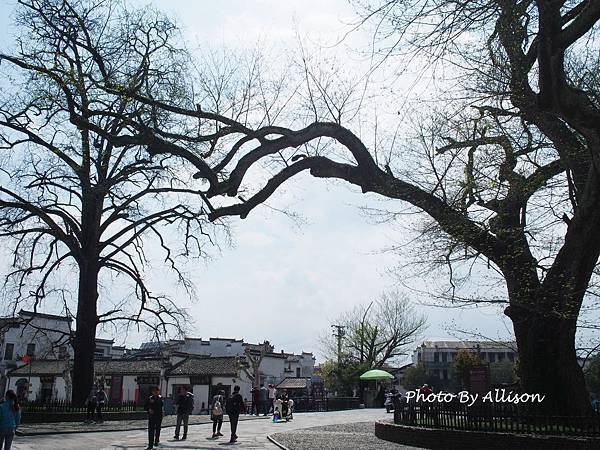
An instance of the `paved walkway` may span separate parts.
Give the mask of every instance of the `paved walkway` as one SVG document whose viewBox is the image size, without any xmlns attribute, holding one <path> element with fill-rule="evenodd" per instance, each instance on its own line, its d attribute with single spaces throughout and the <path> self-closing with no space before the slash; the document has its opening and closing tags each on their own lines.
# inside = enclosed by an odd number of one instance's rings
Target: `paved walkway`
<svg viewBox="0 0 600 450">
<path fill-rule="evenodd" d="M 64 434 L 71 433 L 104 432 L 140 430 L 147 429 L 147 419 L 142 420 L 138 419 L 130 419 L 132 420 L 108 421 L 101 424 L 87 424 L 80 422 L 65 422 L 34 424 L 24 424 L 19 427 L 18 434 L 26 436 L 30 435 L 47 434 Z M 212 423 L 209 415 L 194 415 L 189 417 L 189 424 L 192 425 Z M 162 424 L 163 428 L 175 426 L 176 420 L 176 415 L 170 415 L 164 417 Z M 258 416 L 241 415 L 239 420 L 267 420 L 267 417 Z M 227 415 L 224 420 L 227 421 Z"/>
<path fill-rule="evenodd" d="M 382 410 L 366 409 L 360 410 L 319 413 L 296 413 L 294 420 L 287 423 L 274 423 L 269 420 L 251 420 L 241 421 L 238 426 L 239 442 L 231 446 L 228 442 L 229 425 L 224 423 L 222 431 L 226 436 L 216 441 L 210 439 L 211 431 L 210 424 L 203 424 L 190 426 L 188 441 L 173 441 L 173 428 L 166 428 L 162 434 L 162 448 L 169 449 L 253 449 L 274 449 L 278 448 L 267 439 L 267 435 L 275 433 L 289 431 L 318 426 L 367 422 L 391 418 Z M 13 450 L 93 450 L 116 449 L 143 449 L 147 444 L 147 433 L 141 429 L 135 431 L 103 432 L 26 436 L 15 437 Z"/>
</svg>

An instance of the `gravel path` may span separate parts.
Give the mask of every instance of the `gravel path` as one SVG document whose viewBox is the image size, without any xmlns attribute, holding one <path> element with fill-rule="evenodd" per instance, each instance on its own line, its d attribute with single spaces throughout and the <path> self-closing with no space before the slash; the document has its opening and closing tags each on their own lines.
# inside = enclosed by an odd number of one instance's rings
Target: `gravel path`
<svg viewBox="0 0 600 450">
<path fill-rule="evenodd" d="M 404 446 L 376 438 L 374 432 L 375 422 L 361 422 L 336 425 L 331 425 L 295 430 L 287 432 L 274 434 L 270 436 L 284 446 L 291 450 L 337 450 L 341 449 L 364 450 L 419 450 L 415 447 Z"/>
</svg>

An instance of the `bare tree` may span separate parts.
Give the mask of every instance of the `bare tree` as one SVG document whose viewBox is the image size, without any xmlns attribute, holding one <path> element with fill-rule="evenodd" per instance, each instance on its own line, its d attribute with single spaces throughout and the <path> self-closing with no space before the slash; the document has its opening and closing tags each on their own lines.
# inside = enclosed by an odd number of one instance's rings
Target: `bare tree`
<svg viewBox="0 0 600 450">
<path fill-rule="evenodd" d="M 75 317 L 73 402 L 83 402 L 93 381 L 93 359 L 97 327 L 117 320 L 147 325 L 156 330 L 179 329 L 185 320 L 184 312 L 167 296 L 153 293 L 144 273 L 150 259 L 144 252 L 144 244 L 151 238 L 164 252 L 164 264 L 175 272 L 180 283 L 188 290 L 192 288 L 176 262 L 182 257 L 205 255 L 204 244 L 210 239 L 200 191 L 189 187 L 190 174 L 170 155 L 150 157 L 136 141 L 136 120 L 167 128 L 174 126 L 163 112 L 118 93 L 136 92 L 148 97 L 163 95 L 175 99 L 185 97 L 187 88 L 184 75 L 189 69 L 185 52 L 173 46 L 178 31 L 172 22 L 154 11 L 127 11 L 118 3 L 101 1 L 22 0 L 16 21 L 22 31 L 14 54 L 0 54 L 5 73 L 12 81 L 0 100 L 0 156 L 2 160 L 0 184 L 0 237 L 12 238 L 13 270 L 6 277 L 5 286 L 14 288 L 14 310 L 22 302 L 29 302 L 36 309 L 56 292 L 51 279 L 60 270 L 74 270 L 78 279 L 75 305 L 64 296 L 63 314 Z M 135 303 L 129 299 L 99 298 L 99 280 L 111 274 L 130 283 Z M 168 226 L 179 232 L 178 243 L 169 243 Z M 109 86 L 117 95 L 98 88 L 99 84 Z M 106 137 L 120 135 L 119 142 Z"/>
<path fill-rule="evenodd" d="M 600 252 L 600 238 L 595 231 L 600 223 L 598 167 L 600 144 L 597 63 L 595 32 L 600 9 L 598 1 L 564 2 L 542 2 L 501 0 L 412 2 L 397 0 L 368 13 L 382 23 L 389 23 L 413 48 L 441 63 L 456 48 L 468 49 L 453 66 L 463 74 L 460 84 L 477 88 L 457 110 L 472 106 L 467 129 L 453 127 L 446 140 L 436 133 L 430 137 L 428 157 L 435 167 L 433 184 L 407 176 L 406 163 L 399 152 L 390 151 L 388 158 L 371 151 L 357 135 L 339 123 L 345 117 L 325 102 L 323 108 L 332 112 L 321 114 L 317 108 L 305 116 L 317 121 L 288 128 L 269 124 L 251 127 L 225 116 L 217 116 L 134 94 L 130 97 L 157 108 L 197 119 L 215 120 L 219 130 L 216 141 L 227 135 L 227 150 L 219 155 L 219 161 L 201 161 L 180 148 L 156 145 L 156 133 L 145 135 L 150 153 L 164 152 L 187 158 L 198 170 L 197 177 L 207 180 L 206 198 L 237 197 L 252 166 L 265 160 L 279 161 L 281 169 L 251 195 L 244 194 L 236 204 L 213 206 L 209 216 L 213 220 L 226 216 L 246 217 L 251 210 L 268 199 L 285 181 L 306 170 L 316 177 L 341 179 L 387 198 L 407 202 L 430 216 L 439 230 L 459 244 L 450 248 L 487 261 L 504 279 L 509 305 L 505 311 L 513 322 L 520 357 L 521 381 L 525 390 L 547 394 L 546 407 L 574 414 L 589 414 L 590 408 L 575 350 L 576 322 Z M 544 259 L 536 257 L 530 231 L 540 210 L 534 206 L 540 201 L 552 206 L 551 211 L 565 210 L 549 228 L 540 225 L 538 232 L 560 233 Z"/>
<path fill-rule="evenodd" d="M 247 360 L 248 360 L 253 378 L 253 387 L 259 387 L 260 383 L 260 366 L 266 354 L 273 351 L 273 347 L 266 339 L 263 343 L 258 346 L 247 346 L 245 349 L 245 355 Z"/>
<path fill-rule="evenodd" d="M 397 360 L 399 356 L 404 355 L 408 347 L 415 342 L 426 327 L 426 318 L 417 312 L 407 298 L 395 292 L 383 293 L 379 298 L 366 305 L 360 305 L 339 317 L 335 322 L 345 326 L 345 333 L 342 343 L 342 351 L 343 359 L 348 363 L 356 363 L 368 369 L 375 368 L 380 368 Z M 330 359 L 334 359 L 338 348 L 330 335 L 323 339 L 325 351 Z"/>
<path fill-rule="evenodd" d="M 106 95 L 115 96 L 144 110 L 142 115 L 128 115 L 126 131 L 99 127 L 93 114 L 66 96 L 69 123 L 80 129 L 88 129 L 113 147 L 143 146 L 149 156 L 183 158 L 195 171 L 212 221 L 229 215 L 244 218 L 256 207 L 266 201 L 284 182 L 307 169 L 314 177 L 341 179 L 360 187 L 361 191 L 408 203 L 432 218 L 436 229 L 455 242 L 446 254 L 455 256 L 459 250 L 484 261 L 503 277 L 509 304 L 505 312 L 512 320 L 519 349 L 521 380 L 525 390 L 547 394 L 546 407 L 570 414 L 588 414 L 590 407 L 576 357 L 575 338 L 577 321 L 600 251 L 600 237 L 596 231 L 600 223 L 598 165 L 600 142 L 596 38 L 600 2 L 596 0 L 557 2 L 502 0 L 461 1 L 441 0 L 420 1 L 396 0 L 368 12 L 368 16 L 393 27 L 390 33 L 419 52 L 442 64 L 451 55 L 461 58 L 451 63 L 461 75 L 458 82 L 472 90 L 453 113 L 471 111 L 459 127 L 448 127 L 449 135 L 429 134 L 425 163 L 404 156 L 394 138 L 386 155 L 368 147 L 356 134 L 342 124 L 346 115 L 330 102 L 352 103 L 308 84 L 309 94 L 327 98 L 327 102 L 305 96 L 315 108 L 285 117 L 271 111 L 287 103 L 283 97 L 257 105 L 256 84 L 246 83 L 245 95 L 208 97 L 195 94 L 183 101 L 177 96 L 150 93 L 101 73 L 92 79 L 94 88 Z M 539 237 L 545 231 L 557 237 L 543 258 L 537 252 L 532 226 Z M 275 172 L 259 189 L 252 189 L 251 169 L 263 166 Z M 253 67 L 235 78 L 241 81 L 257 79 Z M 413 176 L 405 169 L 415 164 L 417 170 L 427 167 L 422 177 Z M 537 224 L 541 203 L 550 206 Z M 223 197 L 238 198 L 234 203 L 224 203 Z M 317 78 L 319 87 L 332 87 Z M 391 44 L 388 54 L 401 47 Z"/>
</svg>

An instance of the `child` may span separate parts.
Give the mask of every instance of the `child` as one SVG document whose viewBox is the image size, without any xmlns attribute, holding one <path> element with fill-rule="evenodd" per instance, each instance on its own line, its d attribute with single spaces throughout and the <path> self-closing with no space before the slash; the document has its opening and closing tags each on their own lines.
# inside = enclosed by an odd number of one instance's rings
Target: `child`
<svg viewBox="0 0 600 450">
<path fill-rule="evenodd" d="M 278 407 L 276 407 L 274 411 L 273 418 L 273 422 L 278 422 L 281 418 L 280 412 Z"/>
</svg>

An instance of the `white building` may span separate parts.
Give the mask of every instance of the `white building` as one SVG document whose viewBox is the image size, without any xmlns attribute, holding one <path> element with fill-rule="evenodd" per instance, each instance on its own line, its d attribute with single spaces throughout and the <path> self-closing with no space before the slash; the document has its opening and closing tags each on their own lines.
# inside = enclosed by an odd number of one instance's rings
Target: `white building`
<svg viewBox="0 0 600 450">
<path fill-rule="evenodd" d="M 0 388 L 3 393 L 6 388 L 6 375 L 8 371 L 22 364 L 21 359 L 26 355 L 32 358 L 53 359 L 64 359 L 73 354 L 69 343 L 71 319 L 66 317 L 32 312 L 21 310 L 16 317 L 0 318 Z"/>
<path fill-rule="evenodd" d="M 459 351 L 464 350 L 477 354 L 484 361 L 490 363 L 514 363 L 518 356 L 516 342 L 467 341 L 424 341 L 421 345 L 414 350 L 412 358 L 413 364 L 424 367 L 427 375 L 440 380 L 442 385 L 447 381 L 452 379 L 452 369 L 455 356 Z"/>
<path fill-rule="evenodd" d="M 245 358 L 249 354 L 256 357 L 260 354 L 263 344 L 244 343 L 243 339 L 221 338 L 210 338 L 206 340 L 199 338 L 186 337 L 180 340 L 173 340 L 163 343 L 154 342 L 142 344 L 139 350 L 130 351 L 127 355 L 156 355 L 183 358 L 187 355 L 192 355 L 198 357 L 236 357 Z M 305 352 L 299 354 L 287 353 L 283 351 L 275 352 L 273 346 L 268 343 L 268 350 L 264 356 L 259 367 L 260 377 L 258 384 L 278 384 L 287 377 L 308 378 L 313 377 L 315 360 L 313 353 Z"/>
<path fill-rule="evenodd" d="M 94 367 L 96 381 L 104 386 L 110 403 L 127 402 L 143 403 L 148 397 L 152 386 L 159 386 L 166 399 L 173 398 L 181 386 L 191 389 L 195 397 L 194 414 L 199 413 L 202 409 L 206 410 L 210 400 L 217 390 L 223 389 L 228 394 L 239 384 L 243 398 L 250 398 L 250 391 L 252 387 L 252 380 L 243 359 L 235 357 L 217 357 L 205 358 L 187 357 L 174 362 L 162 359 L 113 359 L 95 360 Z M 30 364 L 9 371 L 7 387 L 22 394 L 21 387 L 30 384 L 28 400 L 66 400 L 70 374 L 72 367 L 72 360 L 34 360 Z"/>
<path fill-rule="evenodd" d="M 63 362 L 73 357 L 73 349 L 70 343 L 72 318 L 63 316 L 21 310 L 16 317 L 0 318 L 0 392 L 4 392 L 7 388 L 6 377 L 9 371 L 25 364 L 22 359 L 26 355 L 35 360 L 43 360 L 54 361 L 59 366 L 67 363 Z M 113 340 L 96 338 L 95 358 L 123 358 L 125 347 L 114 346 Z M 41 379 L 39 386 L 30 385 L 30 391 L 39 392 L 39 400 L 45 400 L 51 398 L 56 398 L 54 383 L 47 378 Z M 19 388 L 21 391 L 26 390 L 26 386 L 22 384 Z"/>
<path fill-rule="evenodd" d="M 152 385 L 158 385 L 166 397 L 173 396 L 181 385 L 192 387 L 196 396 L 198 409 L 208 404 L 210 397 L 219 386 L 227 392 L 236 384 L 240 384 L 242 397 L 251 399 L 250 391 L 254 382 L 254 374 L 251 370 L 250 358 L 260 355 L 264 345 L 246 343 L 241 339 L 211 338 L 207 340 L 187 337 L 181 340 L 172 340 L 165 343 L 146 343 L 136 350 L 127 350 L 123 347 L 115 346 L 112 339 L 96 339 L 95 358 L 95 376 L 97 381 L 105 386 L 111 402 L 132 401 L 138 402 L 146 398 Z M 21 311 L 18 317 L 4 319 L 2 339 L 3 372 L 4 388 L 14 389 L 21 397 L 39 401 L 62 400 L 70 399 L 72 384 L 72 362 L 73 350 L 69 343 L 71 319 L 47 314 L 37 314 Z M 299 354 L 275 352 L 273 346 L 269 344 L 259 367 L 259 379 L 255 384 L 278 384 L 289 378 L 309 378 L 313 376 L 315 359 L 311 353 L 303 352 Z M 33 357 L 33 361 L 26 365 L 17 357 L 29 352 Z"/>
</svg>

